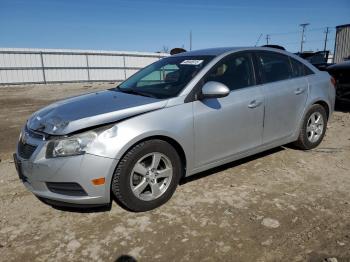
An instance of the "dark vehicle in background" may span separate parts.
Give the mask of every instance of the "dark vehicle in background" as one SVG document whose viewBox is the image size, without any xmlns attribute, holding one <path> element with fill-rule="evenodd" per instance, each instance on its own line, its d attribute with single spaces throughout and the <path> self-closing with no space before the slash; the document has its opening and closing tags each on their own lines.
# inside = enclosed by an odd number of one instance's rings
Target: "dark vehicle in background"
<svg viewBox="0 0 350 262">
<path fill-rule="evenodd" d="M 295 53 L 295 54 L 311 63 L 313 65 L 321 71 L 327 71 L 327 67 L 331 65 L 333 65 L 333 63 L 328 63 L 329 51 L 319 51 L 315 52 L 309 51 L 308 51 L 300 53 L 300 52 Z M 266 47 L 278 49 L 282 50 L 286 50 L 283 46 L 270 44 L 271 45 L 264 45 L 261 47 Z"/>
<path fill-rule="evenodd" d="M 303 52 L 301 53 L 299 52 L 295 54 L 306 60 L 316 67 L 320 70 L 323 71 L 327 71 L 327 67 L 334 64 L 330 63 L 328 63 L 329 51 L 319 51 L 315 52 Z"/>
<path fill-rule="evenodd" d="M 347 61 L 332 65 L 328 67 L 327 68 L 328 73 L 335 79 L 336 85 L 336 96 L 337 102 L 346 102 L 350 103 L 350 61 Z"/>
</svg>

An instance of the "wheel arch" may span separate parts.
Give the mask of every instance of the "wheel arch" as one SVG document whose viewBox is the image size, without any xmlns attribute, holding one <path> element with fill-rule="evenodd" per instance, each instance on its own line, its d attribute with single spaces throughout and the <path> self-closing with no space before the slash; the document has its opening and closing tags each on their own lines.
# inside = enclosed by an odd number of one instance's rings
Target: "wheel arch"
<svg viewBox="0 0 350 262">
<path fill-rule="evenodd" d="M 314 148 L 318 146 L 321 142 L 326 131 L 327 122 L 330 115 L 331 114 L 329 104 L 325 101 L 321 99 L 317 99 L 310 103 L 308 107 L 305 108 L 305 111 L 302 118 L 300 122 L 300 125 L 295 137 L 294 145 L 303 150 L 309 150 Z M 310 112 L 310 110 L 315 106 L 322 107 L 325 111 L 326 114 L 325 125 L 323 132 L 321 136 L 318 140 L 314 141 L 309 141 L 306 137 L 306 126 L 309 118 L 305 118 Z"/>
<path fill-rule="evenodd" d="M 180 158 L 182 165 L 183 168 L 182 172 L 181 177 L 185 177 L 186 173 L 187 165 L 187 158 L 185 152 L 183 148 L 179 142 L 173 138 L 165 135 L 151 135 L 138 140 L 134 142 L 124 150 L 123 149 L 123 153 L 120 158 L 121 159 L 135 146 L 140 143 L 147 141 L 154 140 L 161 140 L 166 142 L 173 146 Z M 119 161 L 116 167 L 117 168 L 119 163 Z"/>
<path fill-rule="evenodd" d="M 312 106 L 316 104 L 320 105 L 325 108 L 327 116 L 327 120 L 329 119 L 331 112 L 332 114 L 331 108 L 329 104 L 326 100 L 321 98 L 316 98 L 318 99 L 313 99 L 313 100 L 309 102 L 305 108 L 303 113 L 299 120 L 298 127 L 296 130 L 296 131 L 293 136 L 296 140 L 299 135 L 300 130 L 302 126 L 303 121 L 306 115 Z"/>
<path fill-rule="evenodd" d="M 311 105 L 313 105 L 317 104 L 323 106 L 326 111 L 327 116 L 327 120 L 329 119 L 330 113 L 330 109 L 329 105 L 326 101 L 322 100 L 318 100 L 316 101 Z"/>
</svg>

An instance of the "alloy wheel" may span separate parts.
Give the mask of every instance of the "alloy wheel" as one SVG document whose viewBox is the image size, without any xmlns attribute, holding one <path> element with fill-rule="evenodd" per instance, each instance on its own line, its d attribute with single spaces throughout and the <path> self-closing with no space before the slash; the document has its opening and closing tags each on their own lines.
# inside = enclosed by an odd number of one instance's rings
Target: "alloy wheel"
<svg viewBox="0 0 350 262">
<path fill-rule="evenodd" d="M 308 140 L 313 143 L 317 142 L 319 140 L 323 133 L 324 125 L 324 121 L 322 116 L 321 113 L 317 112 L 315 112 L 311 114 L 308 120 L 307 125 L 306 131 Z"/>
<path fill-rule="evenodd" d="M 173 168 L 171 162 L 168 157 L 161 153 L 157 152 L 153 152 L 144 156 L 136 162 L 132 171 L 130 178 L 130 183 L 131 189 L 134 195 L 138 198 L 144 201 L 148 201 L 153 200 L 158 198 L 165 193 L 169 186 L 173 176 Z"/>
</svg>

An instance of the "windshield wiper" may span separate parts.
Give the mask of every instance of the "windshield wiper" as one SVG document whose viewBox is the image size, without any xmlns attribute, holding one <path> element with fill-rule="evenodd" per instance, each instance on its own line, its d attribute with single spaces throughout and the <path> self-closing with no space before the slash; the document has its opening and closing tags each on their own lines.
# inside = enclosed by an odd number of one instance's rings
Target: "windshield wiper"
<svg viewBox="0 0 350 262">
<path fill-rule="evenodd" d="M 132 89 L 123 89 L 118 86 L 116 88 L 118 91 L 130 94 L 132 94 L 148 97 L 157 98 L 157 97 L 151 94 L 136 90 Z"/>
</svg>

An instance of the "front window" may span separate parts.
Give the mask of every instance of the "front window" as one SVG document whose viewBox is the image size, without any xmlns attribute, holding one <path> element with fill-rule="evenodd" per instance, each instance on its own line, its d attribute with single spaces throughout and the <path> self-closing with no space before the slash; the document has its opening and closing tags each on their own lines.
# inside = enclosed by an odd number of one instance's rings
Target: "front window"
<svg viewBox="0 0 350 262">
<path fill-rule="evenodd" d="M 236 54 L 230 55 L 225 58 L 212 68 L 205 80 L 205 82 L 213 81 L 220 82 L 224 84 L 231 90 L 235 90 L 254 85 L 254 81 L 252 65 L 251 59 L 249 54 L 244 53 L 242 54 Z"/>
<path fill-rule="evenodd" d="M 158 98 L 160 99 L 173 97 L 177 96 L 190 81 L 209 61 L 213 59 L 213 56 L 176 56 L 174 57 L 170 57 L 164 58 L 152 64 L 141 70 L 119 85 L 117 90 L 124 92 L 147 96 Z"/>
</svg>

